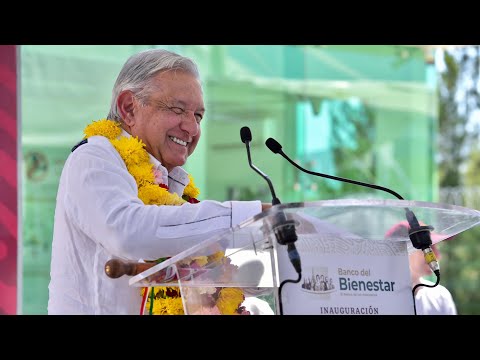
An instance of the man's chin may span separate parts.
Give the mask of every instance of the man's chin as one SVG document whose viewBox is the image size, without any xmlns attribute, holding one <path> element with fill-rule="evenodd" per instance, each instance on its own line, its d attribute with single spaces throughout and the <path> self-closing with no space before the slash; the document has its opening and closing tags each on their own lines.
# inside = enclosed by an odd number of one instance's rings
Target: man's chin
<svg viewBox="0 0 480 360">
<path fill-rule="evenodd" d="M 162 163 L 163 166 L 170 172 L 173 168 L 177 167 L 181 167 L 181 166 L 185 165 L 186 161 L 186 160 L 184 161 L 178 161 L 167 163 Z"/>
</svg>

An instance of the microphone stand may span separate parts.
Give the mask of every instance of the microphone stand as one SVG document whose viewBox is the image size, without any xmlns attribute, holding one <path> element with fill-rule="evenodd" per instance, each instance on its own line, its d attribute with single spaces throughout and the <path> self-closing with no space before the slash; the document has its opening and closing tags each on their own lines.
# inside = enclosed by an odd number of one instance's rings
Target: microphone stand
<svg viewBox="0 0 480 360">
<path fill-rule="evenodd" d="M 256 172 L 264 179 L 265 179 L 268 184 L 270 191 L 272 195 L 272 205 L 280 204 L 280 200 L 277 197 L 271 181 L 269 177 L 259 169 L 252 163 L 250 151 L 250 142 L 252 138 L 250 130 L 248 127 L 242 127 L 240 133 L 242 142 L 244 142 L 246 146 L 247 155 L 249 166 Z"/>
<path fill-rule="evenodd" d="M 417 249 L 422 250 L 426 262 L 430 268 L 435 274 L 437 278 L 435 285 L 428 287 L 434 287 L 439 283 L 440 277 L 440 269 L 438 261 L 431 247 L 432 243 L 430 233 L 434 228 L 431 226 L 420 226 L 420 224 L 412 210 L 407 207 L 405 209 L 407 221 L 410 227 L 409 236 L 413 246 Z M 305 169 L 290 159 L 282 150 L 282 146 L 273 138 L 268 138 L 265 143 L 268 148 L 274 153 L 279 154 L 287 160 L 291 164 L 300 170 L 306 173 L 317 176 L 330 179 L 384 191 L 393 195 L 400 200 L 405 200 L 398 193 L 385 187 L 330 175 L 316 172 Z M 412 290 L 413 296 L 415 295 L 414 291 L 419 286 L 429 286 L 422 284 L 418 284 Z M 416 315 L 415 301 L 414 297 L 414 309 Z"/>
<path fill-rule="evenodd" d="M 279 287 L 279 300 L 280 314 L 283 315 L 283 307 L 281 299 L 281 291 L 285 283 L 289 282 L 296 283 L 301 282 L 302 273 L 300 256 L 294 243 L 296 242 L 298 238 L 296 233 L 295 222 L 294 220 L 287 220 L 286 216 L 283 210 L 278 210 L 275 215 L 275 221 L 272 227 L 278 243 L 287 246 L 287 253 L 290 261 L 298 275 L 298 280 L 293 280 L 289 279 L 282 281 Z M 263 178 L 268 184 L 272 197 L 272 207 L 281 203 L 276 195 L 270 178 L 253 164 L 251 160 L 250 149 L 250 143 L 252 139 L 251 130 L 247 127 L 242 127 L 240 131 L 241 140 L 244 144 L 245 142 L 249 166 Z"/>
</svg>

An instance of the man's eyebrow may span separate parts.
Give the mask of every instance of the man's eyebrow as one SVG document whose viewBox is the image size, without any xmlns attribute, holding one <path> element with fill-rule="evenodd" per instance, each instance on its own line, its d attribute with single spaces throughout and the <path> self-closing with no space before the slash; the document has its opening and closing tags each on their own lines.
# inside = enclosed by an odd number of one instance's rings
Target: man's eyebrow
<svg viewBox="0 0 480 360">
<path fill-rule="evenodd" d="M 175 105 L 179 105 L 185 107 L 189 106 L 188 105 L 187 103 L 182 100 L 178 99 L 174 99 L 173 97 L 173 102 Z M 196 111 L 198 111 L 205 112 L 205 108 L 203 107 L 201 107 L 201 108 Z"/>
</svg>

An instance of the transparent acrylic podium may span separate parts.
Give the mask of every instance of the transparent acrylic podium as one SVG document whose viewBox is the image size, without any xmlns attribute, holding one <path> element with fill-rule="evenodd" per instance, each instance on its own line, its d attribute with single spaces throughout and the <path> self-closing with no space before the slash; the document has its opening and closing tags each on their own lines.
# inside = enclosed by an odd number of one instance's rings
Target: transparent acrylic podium
<svg viewBox="0 0 480 360">
<path fill-rule="evenodd" d="M 172 286 L 179 287 L 182 294 L 183 304 L 185 314 L 208 314 L 210 303 L 207 299 L 225 289 L 234 289 L 242 292 L 247 303 L 250 298 L 261 299 L 262 304 L 268 304 L 274 314 L 289 314 L 281 311 L 281 291 L 279 297 L 279 285 L 287 278 L 295 278 L 292 264 L 278 261 L 286 252 L 286 246 L 278 243 L 274 230 L 278 213 L 283 211 L 287 218 L 294 222 L 298 238 L 296 244 L 307 241 L 323 251 L 328 251 L 332 248 L 348 249 L 343 251 L 354 252 L 371 244 L 385 244 L 387 249 L 391 246 L 402 245 L 408 258 L 408 252 L 417 250 L 412 247 L 408 237 L 393 236 L 386 239 L 385 235 L 392 226 L 406 220 L 405 212 L 407 208 L 413 211 L 419 221 L 433 227 L 436 236 L 431 238 L 434 244 L 456 235 L 479 224 L 480 220 L 480 211 L 452 205 L 415 201 L 400 200 L 358 199 L 342 199 L 322 201 L 284 204 L 278 205 L 247 220 L 235 227 L 219 235 L 212 237 L 185 251 L 132 277 L 128 283 L 133 287 Z M 301 287 L 301 282 L 297 282 L 294 286 Z M 283 272 L 282 267 L 291 267 Z"/>
</svg>

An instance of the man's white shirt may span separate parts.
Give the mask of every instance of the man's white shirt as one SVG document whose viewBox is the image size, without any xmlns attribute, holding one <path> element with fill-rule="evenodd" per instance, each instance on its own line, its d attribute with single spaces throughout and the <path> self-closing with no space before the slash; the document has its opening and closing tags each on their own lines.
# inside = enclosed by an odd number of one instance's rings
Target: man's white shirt
<svg viewBox="0 0 480 360">
<path fill-rule="evenodd" d="M 175 255 L 202 241 L 227 230 L 262 211 L 260 201 L 231 201 L 221 202 L 205 200 L 197 204 L 186 203 L 181 206 L 169 206 L 145 205 L 138 197 L 137 184 L 128 171 L 120 155 L 105 137 L 94 136 L 71 153 L 66 162 L 60 178 L 54 224 L 48 309 L 48 314 L 139 314 L 141 303 L 140 288 L 128 286 L 128 275 L 117 279 L 108 278 L 104 271 L 105 263 L 114 256 L 127 260 L 154 259 Z M 151 161 L 162 174 L 162 178 L 168 181 L 169 190 L 181 196 L 188 181 L 188 174 L 180 167 L 174 168 L 170 173 L 154 158 L 150 156 Z"/>
</svg>

